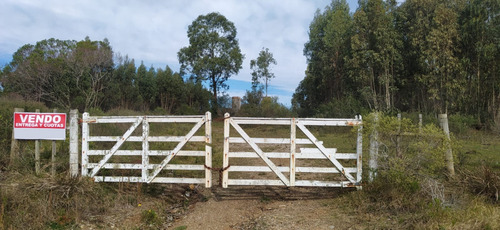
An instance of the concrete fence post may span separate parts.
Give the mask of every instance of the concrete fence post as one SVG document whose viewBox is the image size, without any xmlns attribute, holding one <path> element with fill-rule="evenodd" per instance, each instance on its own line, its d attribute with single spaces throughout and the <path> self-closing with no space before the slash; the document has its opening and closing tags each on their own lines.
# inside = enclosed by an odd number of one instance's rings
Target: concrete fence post
<svg viewBox="0 0 500 230">
<path fill-rule="evenodd" d="M 446 164 L 449 175 L 452 177 L 455 175 L 454 164 L 452 151 L 450 135 L 447 114 L 439 114 L 438 116 L 440 125 L 443 130 L 445 134 L 445 140 L 447 149 L 445 155 Z"/>
<path fill-rule="evenodd" d="M 370 141 L 369 152 L 370 156 L 369 163 L 369 181 L 372 182 L 374 178 L 375 178 L 377 174 L 378 164 L 378 154 L 379 150 L 378 133 L 377 129 L 379 117 L 379 113 L 377 111 L 374 115 L 373 122 L 373 129 L 371 134 L 370 135 Z"/>
<path fill-rule="evenodd" d="M 71 110 L 70 113 L 70 149 L 69 147 L 70 154 L 69 158 L 70 168 L 70 176 L 73 177 L 77 177 L 78 175 L 78 167 L 79 163 L 78 148 L 78 110 Z"/>
</svg>

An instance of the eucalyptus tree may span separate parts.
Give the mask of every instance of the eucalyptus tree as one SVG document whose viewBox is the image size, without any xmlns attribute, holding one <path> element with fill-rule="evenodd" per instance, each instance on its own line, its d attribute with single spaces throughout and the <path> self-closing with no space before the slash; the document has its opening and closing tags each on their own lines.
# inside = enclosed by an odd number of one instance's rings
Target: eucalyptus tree
<svg viewBox="0 0 500 230">
<path fill-rule="evenodd" d="M 136 105 L 140 103 L 138 103 L 139 94 L 138 81 L 136 72 L 137 70 L 134 59 L 131 59 L 127 56 L 123 57 L 118 54 L 115 59 L 117 63 L 112 74 L 110 81 L 110 86 L 106 90 L 106 105 L 103 109 L 119 108 L 124 109 L 136 109 Z"/>
<path fill-rule="evenodd" d="M 158 90 L 158 96 L 161 108 L 165 110 L 168 114 L 172 114 L 176 108 L 185 102 L 186 92 L 186 87 L 184 82 L 182 78 L 178 73 L 174 73 L 170 67 L 166 66 L 165 70 L 158 70 L 157 78 Z"/>
<path fill-rule="evenodd" d="M 447 2 L 437 4 L 432 22 L 432 28 L 427 38 L 428 45 L 423 51 L 426 69 L 428 73 L 421 76 L 421 80 L 426 87 L 430 98 L 435 106 L 434 111 L 441 113 L 447 113 L 452 103 L 458 102 L 458 97 L 463 96 L 464 85 L 460 62 L 458 54 L 458 44 L 459 34 L 457 21 L 458 17 L 457 11 L 452 5 Z"/>
<path fill-rule="evenodd" d="M 273 55 L 269 50 L 268 48 L 264 48 L 260 51 L 259 56 L 255 59 L 250 61 L 250 67 L 252 70 L 252 82 L 259 82 L 259 79 L 264 79 L 265 83 L 265 95 L 267 98 L 268 94 L 268 84 L 271 79 L 276 77 L 275 76 L 271 71 L 271 64 L 276 65 L 277 63 L 273 56 Z"/>
<path fill-rule="evenodd" d="M 462 56 L 461 60 L 463 64 L 466 77 L 466 91 L 469 92 L 461 103 L 461 110 L 466 111 L 476 116 L 478 123 L 482 123 L 486 120 L 494 119 L 499 117 L 499 105 L 497 101 L 500 101 L 500 67 L 500 2 L 496 0 L 469 0 L 459 15 L 460 35 L 460 48 Z"/>
<path fill-rule="evenodd" d="M 379 110 L 381 109 L 390 110 L 394 104 L 393 101 L 394 83 L 396 79 L 396 68 L 401 59 L 398 48 L 402 46 L 396 30 L 394 20 L 394 12 L 396 4 L 394 0 L 385 1 L 381 0 L 366 0 L 364 1 L 359 1 L 360 6 L 354 15 L 354 32 L 351 41 L 351 57 L 347 60 L 351 69 L 351 76 L 360 86 L 358 90 L 372 109 Z"/>
<path fill-rule="evenodd" d="M 205 15 L 200 15 L 188 28 L 187 34 L 189 39 L 189 46 L 181 48 L 178 54 L 179 63 L 181 64 L 181 75 L 190 74 L 198 81 L 208 81 L 212 92 L 212 110 L 215 114 L 218 108 L 217 97 L 220 90 L 229 88 L 225 83 L 231 75 L 237 74 L 242 67 L 242 62 L 244 57 L 241 52 L 238 41 L 236 37 L 237 31 L 233 23 L 224 16 L 216 12 Z"/>
<path fill-rule="evenodd" d="M 150 109 L 154 109 L 156 101 L 158 94 L 158 89 L 157 74 L 155 69 L 151 66 L 147 71 L 145 66 L 142 62 L 137 71 L 137 82 L 139 90 L 140 95 L 142 100 L 142 106 L 141 110 L 146 111 Z"/>
<path fill-rule="evenodd" d="M 349 47 L 352 30 L 352 18 L 349 11 L 349 7 L 345 0 L 332 0 L 331 4 L 325 8 L 323 12 L 319 10 L 316 12 L 314 18 L 309 27 L 309 40 L 304 46 L 304 54 L 307 59 L 307 67 L 305 77 L 296 89 L 292 101 L 293 107 L 300 116 L 312 116 L 321 104 L 331 102 L 335 100 L 341 100 L 345 95 L 349 95 L 352 88 L 351 80 L 346 78 L 347 74 L 347 69 L 345 60 L 350 51 Z"/>
<path fill-rule="evenodd" d="M 464 87 L 464 81 L 463 66 L 460 62 L 459 37 L 458 13 L 461 9 L 462 1 L 458 0 L 440 0 L 436 1 L 432 0 L 414 0 L 407 1 L 400 6 L 401 10 L 401 14 L 405 19 L 405 23 L 401 26 L 402 36 L 406 38 L 405 45 L 405 58 L 407 79 L 415 83 L 410 87 L 417 94 L 413 101 L 414 107 L 424 112 L 446 113 L 450 108 L 457 109 L 457 104 L 467 93 L 463 93 Z"/>
<path fill-rule="evenodd" d="M 75 81 L 76 88 L 79 92 L 79 96 L 83 98 L 83 110 L 91 108 L 100 108 L 105 100 L 104 95 L 105 90 L 107 87 L 108 89 L 114 66 L 113 59 L 113 52 L 109 42 L 107 39 L 100 41 L 93 41 L 86 37 L 85 39 L 76 43 L 76 47 L 67 60 L 71 74 Z"/>
</svg>

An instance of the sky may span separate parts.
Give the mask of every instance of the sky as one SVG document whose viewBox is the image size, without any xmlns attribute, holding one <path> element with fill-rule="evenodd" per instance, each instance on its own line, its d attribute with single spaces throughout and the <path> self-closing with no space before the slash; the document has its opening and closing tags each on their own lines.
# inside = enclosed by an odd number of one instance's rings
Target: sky
<svg viewBox="0 0 500 230">
<path fill-rule="evenodd" d="M 267 93 L 271 96 L 278 96 L 280 103 L 290 107 L 293 92 L 304 77 L 307 63 L 303 51 L 304 45 L 308 40 L 309 26 L 317 9 L 323 10 L 332 0 L 188 0 L 167 0 L 161 1 L 145 0 L 141 1 L 123 0 L 108 0 L 104 1 L 92 0 L 47 0 L 43 1 L 23 0 L 0 0 L 0 68 L 10 62 L 15 51 L 25 44 L 34 44 L 38 41 L 51 38 L 82 41 L 87 35 L 92 40 L 108 39 L 115 53 L 135 59 L 137 66 L 143 61 L 146 66 L 164 69 L 167 65 L 175 71 L 179 71 L 177 52 L 183 47 L 188 47 L 187 28 L 198 16 L 217 11 L 235 24 L 240 47 L 245 57 L 241 70 L 226 83 L 231 87 L 226 91 L 229 96 L 242 96 L 251 88 L 250 60 L 256 59 L 263 47 L 268 48 L 278 63 L 270 70 L 277 76 L 271 80 Z M 356 10 L 358 0 L 348 0 L 352 12 Z"/>
</svg>

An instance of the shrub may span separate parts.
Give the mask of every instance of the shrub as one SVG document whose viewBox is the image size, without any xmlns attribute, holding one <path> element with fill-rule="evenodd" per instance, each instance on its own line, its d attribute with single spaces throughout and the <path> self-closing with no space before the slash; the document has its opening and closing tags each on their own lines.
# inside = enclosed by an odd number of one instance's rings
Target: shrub
<svg viewBox="0 0 500 230">
<path fill-rule="evenodd" d="M 278 103 L 278 97 L 264 97 L 259 104 L 247 103 L 242 105 L 240 110 L 237 114 L 237 116 L 252 117 L 289 117 L 293 116 L 291 110 L 282 104 Z"/>
<path fill-rule="evenodd" d="M 331 118 L 347 117 L 349 118 L 353 117 L 357 114 L 361 114 L 368 113 L 366 109 L 362 105 L 360 101 L 351 96 L 343 98 L 339 100 L 334 100 L 330 102 L 322 104 L 316 109 L 315 114 L 316 117 Z"/>
<path fill-rule="evenodd" d="M 477 119 L 470 115 L 466 115 L 454 114 L 449 116 L 449 123 L 450 131 L 459 134 L 463 133 L 472 128 L 479 128 L 481 127 Z"/>
<path fill-rule="evenodd" d="M 154 210 L 150 209 L 148 210 L 144 210 L 141 214 L 141 218 L 142 222 L 143 222 L 148 225 L 154 225 L 159 223 L 159 219 L 158 215 Z"/>
<path fill-rule="evenodd" d="M 374 122 L 375 113 L 364 117 L 364 136 L 365 144 L 369 144 L 370 136 L 375 128 L 378 132 L 379 148 L 377 177 L 364 187 L 364 192 L 374 204 L 373 209 L 399 214 L 416 212 L 423 214 L 417 222 L 424 221 L 434 215 L 443 211 L 448 202 L 445 197 L 444 185 L 438 181 L 445 179 L 445 153 L 447 148 L 445 136 L 442 130 L 433 123 L 420 128 L 409 119 L 403 118 L 399 120 L 393 116 L 388 116 L 378 113 L 378 123 Z M 423 212 L 432 206 L 433 212 Z"/>
<path fill-rule="evenodd" d="M 494 202 L 499 202 L 500 182 L 500 173 L 494 171 L 491 167 L 484 165 L 481 166 L 472 170 L 466 170 L 460 171 L 461 178 L 459 182 L 472 193 L 478 195 L 482 195 Z"/>
</svg>

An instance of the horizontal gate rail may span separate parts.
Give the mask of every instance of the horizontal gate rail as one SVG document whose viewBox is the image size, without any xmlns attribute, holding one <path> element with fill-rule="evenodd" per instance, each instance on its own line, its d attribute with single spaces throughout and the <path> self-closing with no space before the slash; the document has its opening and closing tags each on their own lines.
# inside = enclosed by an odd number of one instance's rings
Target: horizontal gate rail
<svg viewBox="0 0 500 230">
<path fill-rule="evenodd" d="M 211 187 L 212 181 L 210 169 L 212 156 L 211 115 L 208 111 L 205 115 L 195 116 L 91 116 L 87 113 L 83 113 L 82 128 L 82 176 L 92 176 L 96 182 L 132 182 L 155 183 L 178 183 L 203 184 L 207 187 Z M 189 124 L 195 124 L 185 136 L 177 136 L 151 135 L 150 128 L 151 123 L 163 123 L 172 124 L 176 123 Z M 90 124 L 121 124 L 133 123 L 123 136 L 107 136 L 91 135 Z M 176 177 L 165 177 L 160 173 L 165 170 L 178 171 L 204 171 L 204 178 Z M 202 164 L 182 163 L 171 164 L 171 160 L 178 156 L 183 157 L 204 157 L 205 159 Z M 150 149 L 150 143 L 177 143 L 173 149 L 155 150 Z M 115 143 L 111 149 L 100 149 L 90 148 L 100 142 L 109 143 Z M 134 143 L 142 143 L 141 149 L 122 149 L 123 144 L 127 142 Z M 205 143 L 205 150 L 199 150 L 200 144 L 196 150 L 193 144 L 187 145 L 187 143 Z M 124 157 L 131 157 L 141 162 L 121 162 Z M 194 135 L 205 126 L 204 136 Z M 134 131 L 142 126 L 142 135 L 138 136 Z M 100 172 L 104 169 L 108 171 L 104 175 Z M 113 174 L 117 170 L 121 170 L 119 175 Z M 130 171 L 131 176 L 123 175 Z M 151 161 L 154 156 L 156 164 Z"/>
<path fill-rule="evenodd" d="M 231 117 L 226 113 L 224 131 L 224 145 L 223 168 L 228 168 L 223 173 L 223 188 L 232 185 L 259 185 L 282 186 L 310 186 L 343 187 L 354 187 L 361 188 L 362 159 L 362 121 L 361 116 L 351 119 L 299 118 L 253 118 Z M 318 140 L 309 130 L 307 126 L 357 126 L 356 152 L 339 153 L 336 148 L 325 148 L 322 141 Z M 256 126 L 261 125 L 290 126 L 290 138 L 250 137 L 240 125 L 251 125 Z M 301 179 L 296 178 L 296 173 L 307 174 L 337 174 L 344 178 L 337 181 L 329 181 Z M 327 167 L 314 165 L 310 166 L 297 166 L 297 160 L 322 160 L 329 163 Z M 268 178 L 242 178 L 245 173 L 274 173 L 276 179 Z M 289 146 L 289 152 L 274 151 L 264 152 L 260 146 L 276 146 L 285 145 Z M 256 163 L 248 163 L 252 158 L 264 161 L 265 165 L 250 165 Z M 274 161 L 289 160 L 288 166 L 276 165 Z M 248 144 L 253 151 L 241 151 L 242 144 Z M 297 138 L 297 130 L 301 132 L 306 138 Z M 237 164 L 229 164 L 230 159 L 236 160 L 241 159 Z M 233 173 L 239 173 L 236 179 L 228 176 Z M 231 127 L 235 130 L 236 134 L 230 135 Z"/>
</svg>

